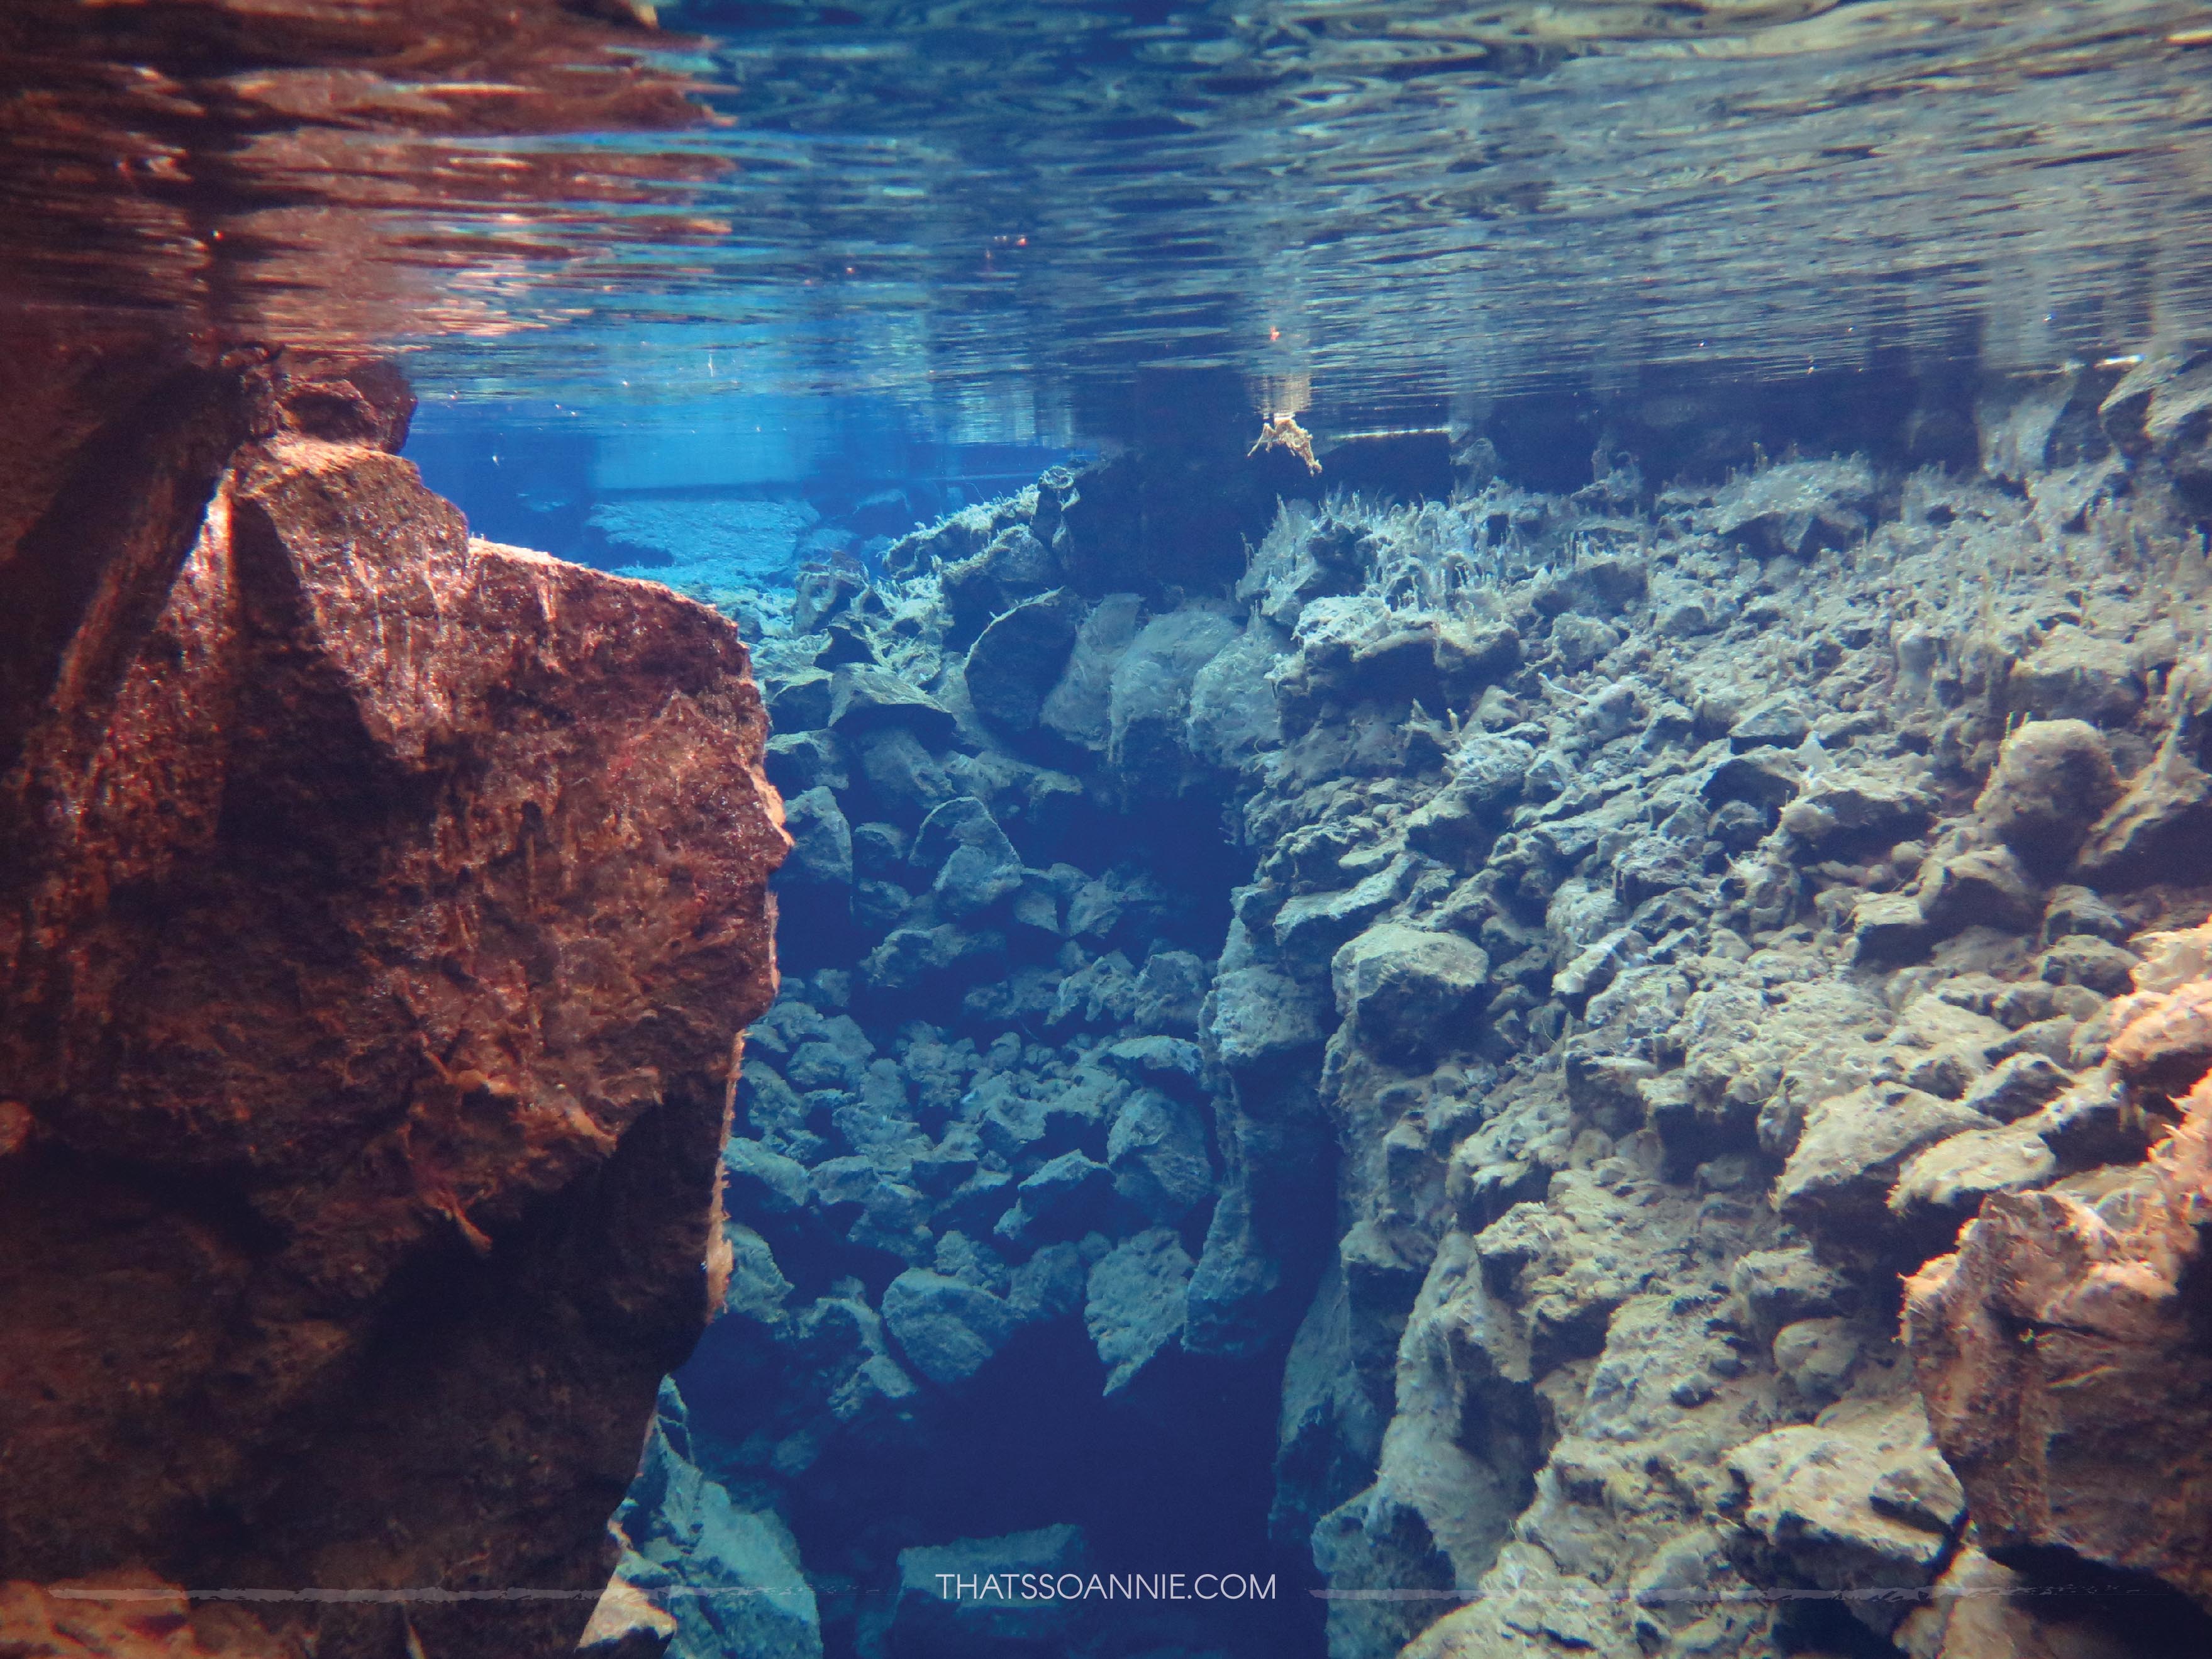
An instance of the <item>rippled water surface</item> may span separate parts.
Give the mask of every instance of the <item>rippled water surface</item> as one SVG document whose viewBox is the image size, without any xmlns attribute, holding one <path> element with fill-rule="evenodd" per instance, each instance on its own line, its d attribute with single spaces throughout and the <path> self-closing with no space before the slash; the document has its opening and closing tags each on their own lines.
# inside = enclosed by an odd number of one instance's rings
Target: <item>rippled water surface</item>
<svg viewBox="0 0 2212 1659">
<path fill-rule="evenodd" d="M 42 0 L 0 31 L 11 82 L 9 296 L 33 304 L 190 305 L 235 332 L 416 340 L 429 386 L 540 399 L 859 393 L 924 409 L 943 429 L 1021 439 L 1093 425 L 1144 368 L 1224 366 L 1254 378 L 1255 400 L 1348 420 L 1432 419 L 1450 404 L 1569 380 L 1647 392 L 1723 372 L 1781 375 L 1940 355 L 2022 368 L 2212 328 L 2212 9 L 2157 0 L 2032 4 L 2009 0 L 1703 0 L 1703 3 L 1470 6 L 1433 0 L 775 4 L 701 0 L 660 8 L 661 27 L 504 40 L 471 3 L 431 9 L 441 34 L 358 44 L 343 71 L 295 61 L 212 64 L 117 29 L 108 69 L 58 87 Z M 270 2 L 313 30 L 360 24 L 360 5 Z M 121 133 L 132 153 L 110 166 L 92 153 Z"/>
</svg>

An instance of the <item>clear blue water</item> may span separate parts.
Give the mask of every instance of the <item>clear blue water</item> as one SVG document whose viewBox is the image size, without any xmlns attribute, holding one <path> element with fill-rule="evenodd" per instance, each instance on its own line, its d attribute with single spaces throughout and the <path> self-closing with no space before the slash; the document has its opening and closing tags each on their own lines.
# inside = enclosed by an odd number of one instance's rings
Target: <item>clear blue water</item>
<svg viewBox="0 0 2212 1659">
<path fill-rule="evenodd" d="M 1220 367 L 1336 430 L 1436 423 L 1512 392 L 1568 385 L 1657 400 L 1715 377 L 1766 379 L 1948 361 L 2032 368 L 2206 325 L 2212 306 L 2203 8 L 2153 0 L 2011 5 L 1981 0 L 1765 0 L 1722 4 L 1170 3 L 757 5 L 690 0 L 661 8 L 664 25 L 707 32 L 675 58 L 720 125 L 694 135 L 610 145 L 683 175 L 539 254 L 531 222 L 457 216 L 471 291 L 493 306 L 498 328 L 429 342 L 422 379 L 466 398 L 535 392 L 623 422 L 699 399 L 880 398 L 950 441 L 1071 443 L 1131 429 L 1133 384 L 1143 370 Z"/>
<path fill-rule="evenodd" d="M 961 1088 L 1061 1086 L 1118 1028 L 1013 1006 L 1051 966 L 1058 988 L 1119 951 L 1123 973 L 1213 970 L 1264 836 L 1239 840 L 1229 774 L 1153 799 L 1089 750 L 1036 729 L 902 756 L 882 730 L 835 738 L 815 666 L 883 659 L 948 695 L 986 619 L 888 619 L 793 637 L 793 592 L 899 571 L 898 538 L 1068 469 L 1099 504 L 1127 484 L 1141 572 L 1089 573 L 1086 627 L 1127 591 L 1224 653 L 1221 604 L 1285 493 L 1436 500 L 1502 478 L 1491 523 L 1451 522 L 1455 555 L 1513 545 L 1571 566 L 1582 551 L 1542 527 L 1587 523 L 1599 549 L 1644 536 L 1659 512 L 1645 483 L 1722 477 L 1788 453 L 1868 454 L 1890 477 L 1978 461 L 1974 398 L 1999 375 L 2056 375 L 2126 355 L 2212 338 L 2212 12 L 2177 0 L 1574 0 L 1480 6 L 1441 0 L 674 0 L 626 49 L 687 88 L 694 121 L 674 131 L 409 136 L 368 117 L 268 123 L 228 159 L 243 186 L 171 222 L 150 186 L 114 229 L 140 302 L 179 303 L 239 337 L 399 349 L 422 398 L 406 452 L 483 537 L 672 584 L 738 619 L 784 708 L 779 785 L 845 835 L 842 910 L 785 881 L 787 997 L 754 1050 L 740 1132 L 809 1176 L 886 1123 L 939 1135 L 975 1102 L 932 1097 L 928 1069 L 964 1043 Z M 1181 1352 L 1139 1409 L 1103 1396 L 1107 1368 L 1074 1305 L 1026 1328 L 966 1389 L 927 1395 L 926 1431 L 811 1444 L 784 1390 L 818 1356 L 738 1317 L 715 1326 L 680 1379 L 702 1458 L 744 1505 L 783 1516 L 816 1576 L 832 1654 L 860 1653 L 898 1549 L 1073 1521 L 1116 1570 L 1282 1569 L 1279 1603 L 1174 1629 L 1159 1652 L 1317 1653 L 1312 1565 L 1269 1535 L 1285 1354 L 1339 1229 L 1331 1142 L 1283 1151 L 1282 1305 L 1249 1352 Z M 906 860 L 931 811 L 989 795 L 1030 898 L 1055 868 L 1064 941 L 1000 947 L 991 967 L 877 996 L 864 961 L 888 939 L 860 901 L 921 915 L 953 864 Z M 919 1258 L 851 1237 L 853 1202 L 817 1196 L 805 1217 L 742 1206 L 804 1304 L 878 1304 Z M 1292 414 L 1318 442 L 1323 477 L 1247 453 L 1266 416 Z M 2050 411 L 2035 467 L 2109 463 L 2080 444 L 2095 400 Z M 1073 896 L 1142 881 L 1160 886 L 1076 949 Z M 70 305 L 29 252 L 0 272 L 0 297 Z M 409 98 L 467 101 L 485 88 L 410 76 L 388 73 Z M 897 1109 L 850 1115 L 889 1056 Z M 17 177 L 7 205 L 21 241 L 43 198 Z M 1042 594 L 1018 581 L 974 602 L 995 615 Z M 1174 1218 L 1191 1255 L 1208 1249 L 1203 1210 Z"/>
</svg>

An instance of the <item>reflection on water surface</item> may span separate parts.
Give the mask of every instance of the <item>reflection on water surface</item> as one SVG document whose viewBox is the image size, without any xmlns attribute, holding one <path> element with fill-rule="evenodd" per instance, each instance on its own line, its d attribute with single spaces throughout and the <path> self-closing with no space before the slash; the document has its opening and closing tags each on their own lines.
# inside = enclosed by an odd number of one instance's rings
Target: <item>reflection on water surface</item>
<svg viewBox="0 0 2212 1659">
<path fill-rule="evenodd" d="M 651 33 L 626 0 L 589 0 L 516 31 L 501 6 L 264 0 L 255 51 L 242 51 L 216 0 L 115 9 L 28 0 L 2 23 L 9 297 L 37 303 L 181 306 L 243 337 L 419 339 L 429 385 L 536 396 L 861 392 L 929 409 L 944 428 L 1026 436 L 1083 424 L 1144 367 L 1224 366 L 1261 380 L 1264 400 L 1352 420 L 1433 419 L 1450 401 L 1577 378 L 1664 395 L 1669 374 L 1850 369 L 1897 349 L 2021 368 L 2207 328 L 2212 246 L 2212 14 L 2168 0 L 1889 0 L 1508 6 L 1231 0 L 783 5 L 705 0 L 663 6 Z"/>
</svg>

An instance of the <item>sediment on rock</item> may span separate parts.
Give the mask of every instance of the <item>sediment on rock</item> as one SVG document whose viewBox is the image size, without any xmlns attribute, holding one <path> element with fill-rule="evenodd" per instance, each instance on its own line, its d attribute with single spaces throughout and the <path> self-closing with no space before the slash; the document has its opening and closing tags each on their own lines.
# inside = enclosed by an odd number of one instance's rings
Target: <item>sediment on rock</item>
<svg viewBox="0 0 2212 1659">
<path fill-rule="evenodd" d="M 23 491 L 0 587 L 25 629 L 4 690 L 0 1195 L 14 1244 L 0 1270 L 0 1321 L 9 1328 L 0 1560 L 6 1577 L 52 1581 L 129 1569 L 188 1586 L 596 1589 L 610 1565 L 605 1523 L 632 1474 L 660 1375 L 687 1353 L 706 1316 L 736 1034 L 774 995 L 769 875 L 784 852 L 778 804 L 760 775 L 765 723 L 743 644 L 719 616 L 659 589 L 477 541 L 397 454 L 412 398 L 385 364 L 237 360 L 146 375 L 131 413 L 51 428 L 72 445 Z M 253 1610 L 288 1643 L 331 1655 L 541 1654 L 573 1644 L 589 1601 L 520 1604 L 278 1603 Z"/>
<path fill-rule="evenodd" d="M 2172 1060 L 2118 1047 L 2110 1008 L 2159 931 L 2203 919 L 2204 872 L 2166 858 L 2206 817 L 2197 508 L 2121 449 L 2061 514 L 2040 481 L 2057 453 L 2014 433 L 1989 474 L 1882 475 L 1862 459 L 1802 459 L 1719 484 L 1653 486 L 1613 460 L 1571 498 L 1479 479 L 1451 503 L 1285 502 L 1227 600 L 1165 589 L 1110 514 L 1114 479 L 1071 475 L 914 533 L 873 579 L 805 572 L 787 614 L 765 601 L 760 659 L 779 714 L 769 774 L 811 800 L 784 891 L 813 952 L 755 1033 L 731 1170 L 732 1310 L 684 1381 L 707 1474 L 789 1524 L 810 1570 L 853 1590 L 820 1606 L 825 1643 L 870 1644 L 899 1549 L 1073 1525 L 1095 1558 L 1125 1549 L 1116 1498 L 1024 1489 L 947 1511 L 929 1481 L 1014 1408 L 1061 1442 L 1117 1446 L 1115 1422 L 1158 1426 L 1206 1377 L 1279 1414 L 1271 1478 L 1212 1463 L 1183 1490 L 1258 1486 L 1286 1582 L 1356 1591 L 1293 1638 L 1344 1659 L 1392 1655 L 1769 1653 L 1779 1643 L 1959 1656 L 1937 1589 L 1999 1573 L 1896 1331 L 1899 1284 L 1979 1212 L 2124 1186 L 2188 1086 Z"/>
</svg>

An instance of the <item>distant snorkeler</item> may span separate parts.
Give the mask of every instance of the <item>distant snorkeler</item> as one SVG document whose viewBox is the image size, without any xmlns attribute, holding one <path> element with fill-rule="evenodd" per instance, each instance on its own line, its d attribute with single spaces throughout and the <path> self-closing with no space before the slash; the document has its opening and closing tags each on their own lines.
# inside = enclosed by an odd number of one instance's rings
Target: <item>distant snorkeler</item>
<svg viewBox="0 0 2212 1659">
<path fill-rule="evenodd" d="M 1310 475 L 1318 476 L 1323 469 L 1314 453 L 1312 435 L 1302 427 L 1294 412 L 1265 416 L 1261 434 L 1248 452 L 1248 459 L 1265 449 L 1280 448 L 1287 450 L 1304 462 Z"/>
</svg>

